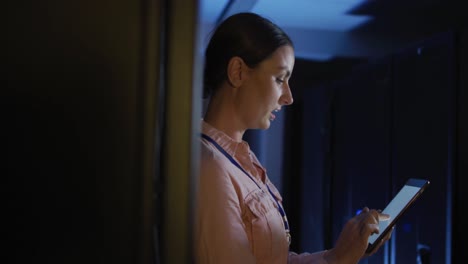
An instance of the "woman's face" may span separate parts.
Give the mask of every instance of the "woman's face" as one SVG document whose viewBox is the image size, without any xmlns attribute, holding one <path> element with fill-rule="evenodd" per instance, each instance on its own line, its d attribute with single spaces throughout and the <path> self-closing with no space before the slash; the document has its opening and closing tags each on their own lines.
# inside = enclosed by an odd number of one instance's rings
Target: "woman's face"
<svg viewBox="0 0 468 264">
<path fill-rule="evenodd" d="M 287 45 L 279 48 L 268 58 L 262 62 L 255 68 L 248 68 L 246 75 L 246 80 L 242 86 L 241 93 L 238 99 L 238 110 L 247 129 L 265 129 L 269 128 L 272 121 L 274 121 L 276 112 L 280 111 L 282 106 L 292 104 L 293 100 L 292 94 L 288 82 L 293 70 L 295 60 L 293 47 Z"/>
</svg>

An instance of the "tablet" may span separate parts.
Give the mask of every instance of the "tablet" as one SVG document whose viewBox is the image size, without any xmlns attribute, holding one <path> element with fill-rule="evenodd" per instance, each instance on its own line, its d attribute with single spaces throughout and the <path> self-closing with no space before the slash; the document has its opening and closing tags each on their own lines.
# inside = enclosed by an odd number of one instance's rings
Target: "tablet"
<svg viewBox="0 0 468 264">
<path fill-rule="evenodd" d="M 380 234 L 372 234 L 369 238 L 368 242 L 369 244 L 366 252 L 371 252 L 388 233 L 390 232 L 397 221 L 415 200 L 417 199 L 430 183 L 428 180 L 422 179 L 410 178 L 399 191 L 385 208 L 382 212 L 383 213 L 390 215 L 390 219 L 383 221 L 379 221 L 379 226 Z"/>
</svg>

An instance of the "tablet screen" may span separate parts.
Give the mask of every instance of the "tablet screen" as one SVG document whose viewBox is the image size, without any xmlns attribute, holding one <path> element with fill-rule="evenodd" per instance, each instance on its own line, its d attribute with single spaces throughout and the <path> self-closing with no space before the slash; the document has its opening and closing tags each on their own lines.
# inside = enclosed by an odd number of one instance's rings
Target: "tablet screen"
<svg viewBox="0 0 468 264">
<path fill-rule="evenodd" d="M 385 208 L 382 212 L 391 216 L 389 220 L 379 222 L 379 226 L 380 234 L 372 234 L 369 238 L 368 242 L 370 247 L 379 239 L 385 236 L 388 232 L 393 226 L 398 218 L 405 210 L 419 195 L 430 182 L 426 180 L 416 179 L 409 179 L 403 187 Z"/>
</svg>

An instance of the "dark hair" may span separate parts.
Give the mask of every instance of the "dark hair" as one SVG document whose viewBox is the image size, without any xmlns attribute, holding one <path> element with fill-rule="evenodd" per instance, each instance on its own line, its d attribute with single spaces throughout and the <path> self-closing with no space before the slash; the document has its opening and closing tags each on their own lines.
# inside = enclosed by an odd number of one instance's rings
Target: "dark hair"
<svg viewBox="0 0 468 264">
<path fill-rule="evenodd" d="M 253 68 L 271 55 L 280 47 L 287 45 L 293 46 L 292 42 L 288 35 L 279 27 L 269 20 L 254 13 L 239 13 L 229 17 L 220 24 L 212 36 L 205 52 L 204 85 L 204 98 L 206 98 L 216 91 L 223 81 L 227 79 L 227 65 L 230 59 L 235 56 L 240 56 L 249 67 Z"/>
</svg>

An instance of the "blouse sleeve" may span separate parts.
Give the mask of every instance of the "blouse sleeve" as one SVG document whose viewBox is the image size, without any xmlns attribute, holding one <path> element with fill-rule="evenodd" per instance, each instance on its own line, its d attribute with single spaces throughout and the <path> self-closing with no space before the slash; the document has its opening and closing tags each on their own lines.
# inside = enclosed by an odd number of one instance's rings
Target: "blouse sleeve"
<svg viewBox="0 0 468 264">
<path fill-rule="evenodd" d="M 288 260 L 288 264 L 327 264 L 326 260 L 322 257 L 326 251 L 319 251 L 321 252 L 311 253 L 304 253 L 298 254 L 294 252 L 289 252 Z"/>
</svg>

